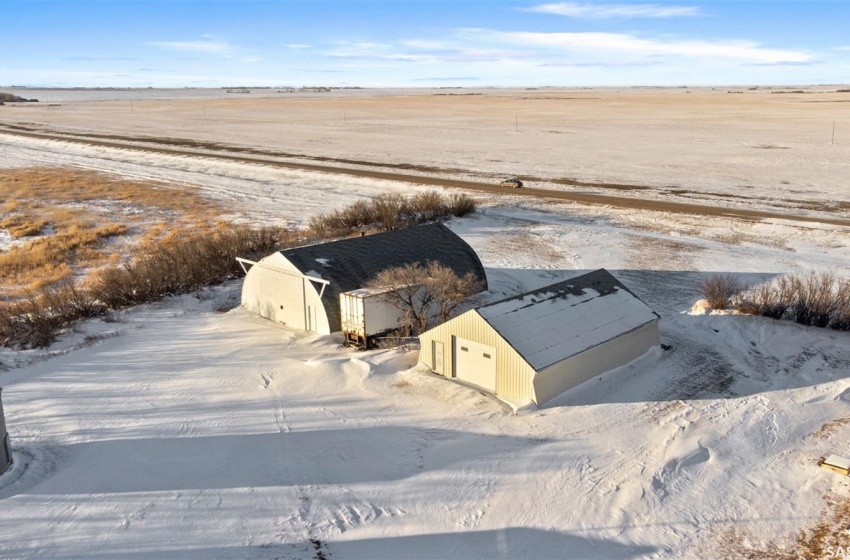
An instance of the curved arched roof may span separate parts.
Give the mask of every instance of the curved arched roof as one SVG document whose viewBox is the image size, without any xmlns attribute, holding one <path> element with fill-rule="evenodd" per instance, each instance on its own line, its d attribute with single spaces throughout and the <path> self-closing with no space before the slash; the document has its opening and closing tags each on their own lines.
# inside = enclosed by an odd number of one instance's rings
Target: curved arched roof
<svg viewBox="0 0 850 560">
<path fill-rule="evenodd" d="M 279 252 L 304 275 L 325 279 L 330 282 L 322 297 L 332 330 L 339 330 L 340 323 L 339 294 L 364 287 L 380 272 L 386 269 L 416 263 L 424 265 L 433 260 L 451 269 L 460 276 L 471 273 L 482 282 L 486 291 L 487 287 L 486 274 L 478 256 L 470 246 L 443 224 L 435 223 L 366 236 L 344 239 L 332 242 L 283 250 Z"/>
</svg>

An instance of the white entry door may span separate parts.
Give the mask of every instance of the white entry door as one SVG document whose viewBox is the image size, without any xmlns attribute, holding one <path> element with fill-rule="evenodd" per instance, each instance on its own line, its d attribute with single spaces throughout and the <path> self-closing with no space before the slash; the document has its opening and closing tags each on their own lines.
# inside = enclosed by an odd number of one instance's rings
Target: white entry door
<svg viewBox="0 0 850 560">
<path fill-rule="evenodd" d="M 437 373 L 444 374 L 444 352 L 443 343 L 438 341 L 432 341 L 432 357 L 433 359 L 432 370 Z"/>
<path fill-rule="evenodd" d="M 459 337 L 455 337 L 454 349 L 455 377 L 496 393 L 496 355 L 495 348 Z"/>
</svg>

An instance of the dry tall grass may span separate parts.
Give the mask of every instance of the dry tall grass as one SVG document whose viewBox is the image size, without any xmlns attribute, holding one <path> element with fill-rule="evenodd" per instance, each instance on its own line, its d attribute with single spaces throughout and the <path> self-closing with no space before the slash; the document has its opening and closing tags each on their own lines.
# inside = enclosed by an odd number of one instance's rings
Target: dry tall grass
<svg viewBox="0 0 850 560">
<path fill-rule="evenodd" d="M 850 557 L 850 533 L 846 530 L 850 522 L 850 498 L 825 496 L 826 505 L 819 520 L 810 527 L 799 532 L 792 541 L 783 543 L 771 542 L 756 544 L 759 540 L 755 536 L 733 528 L 722 537 L 718 552 L 721 557 L 732 560 L 821 560 L 831 558 L 841 559 Z"/>
<path fill-rule="evenodd" d="M 195 192 L 172 188 L 160 183 L 130 180 L 96 172 L 61 168 L 0 169 L 0 227 L 18 240 L 17 244 L 0 253 L 0 300 L 12 301 L 26 297 L 29 292 L 62 283 L 91 269 L 95 269 L 126 258 L 136 244 L 152 243 L 175 232 L 190 230 L 208 232 L 216 229 L 220 210 L 216 204 Z"/>
<path fill-rule="evenodd" d="M 78 320 L 103 314 L 111 310 L 156 300 L 166 296 L 190 292 L 241 274 L 235 257 L 260 258 L 275 249 L 338 237 L 350 233 L 351 223 L 360 228 L 394 228 L 472 212 L 476 205 L 465 194 L 446 197 L 436 193 L 425 193 L 409 198 L 391 195 L 360 202 L 314 222 L 314 227 L 307 231 L 294 232 L 276 228 L 253 228 L 213 222 L 214 206 L 179 191 L 167 191 L 165 198 L 148 193 L 152 186 L 131 184 L 127 187 L 141 194 L 146 203 L 169 205 L 171 220 L 152 222 L 144 234 L 136 234 L 133 244 L 110 248 L 103 245 L 104 240 L 129 233 L 126 225 L 113 223 L 99 224 L 87 213 L 88 223 L 70 206 L 55 208 L 48 223 L 55 231 L 0 255 L 0 289 L 12 283 L 30 280 L 33 274 L 40 279 L 15 298 L 0 303 L 0 346 L 41 347 L 50 345 L 60 333 Z M 85 197 L 108 195 L 104 185 L 113 184 L 114 180 L 72 172 L 69 176 L 75 196 L 63 199 L 76 204 Z M 26 174 L 13 174 L 8 192 L 17 192 L 17 197 L 5 206 L 5 212 L 30 213 L 32 204 L 19 195 L 34 192 L 17 185 Z M 53 172 L 39 170 L 30 172 L 49 192 L 53 192 Z M 88 266 L 89 278 L 74 283 L 70 277 L 78 272 L 81 264 Z M 161 212 L 164 207 L 145 207 Z"/>
<path fill-rule="evenodd" d="M 6 204 L 5 212 L 14 210 L 8 206 L 21 202 L 29 204 L 47 200 L 49 204 L 62 203 L 76 203 L 98 201 L 121 201 L 137 205 L 142 209 L 146 207 L 171 210 L 184 214 L 197 214 L 201 209 L 216 210 L 216 203 L 192 191 L 176 189 L 165 184 L 152 181 L 138 181 L 92 171 L 63 168 L 28 168 L 0 170 L 0 191 Z"/>
</svg>

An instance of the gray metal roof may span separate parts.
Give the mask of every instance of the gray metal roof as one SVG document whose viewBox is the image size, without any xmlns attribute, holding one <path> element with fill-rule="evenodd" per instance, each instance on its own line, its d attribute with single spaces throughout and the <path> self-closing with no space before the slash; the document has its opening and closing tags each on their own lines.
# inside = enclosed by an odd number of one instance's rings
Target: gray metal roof
<svg viewBox="0 0 850 560">
<path fill-rule="evenodd" d="M 479 313 L 537 372 L 559 362 L 658 319 L 658 315 L 606 270 L 599 270 L 478 308 Z"/>
<path fill-rule="evenodd" d="M 362 288 L 380 272 L 386 269 L 416 263 L 425 265 L 432 260 L 450 268 L 460 276 L 471 273 L 483 283 L 486 291 L 487 283 L 484 269 L 477 255 L 471 247 L 443 224 L 435 223 L 361 237 L 350 238 L 332 242 L 283 250 L 279 252 L 305 275 L 322 278 L 330 282 L 322 297 L 332 331 L 340 329 L 339 295 L 344 292 Z"/>
</svg>

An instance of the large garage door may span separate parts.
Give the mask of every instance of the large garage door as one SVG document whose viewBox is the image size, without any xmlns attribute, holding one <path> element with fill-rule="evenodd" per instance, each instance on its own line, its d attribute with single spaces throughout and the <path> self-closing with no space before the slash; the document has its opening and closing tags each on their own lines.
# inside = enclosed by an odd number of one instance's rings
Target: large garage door
<svg viewBox="0 0 850 560">
<path fill-rule="evenodd" d="M 454 354 L 455 358 L 455 377 L 462 380 L 482 387 L 496 393 L 496 357 L 495 348 L 455 336 Z"/>
</svg>

